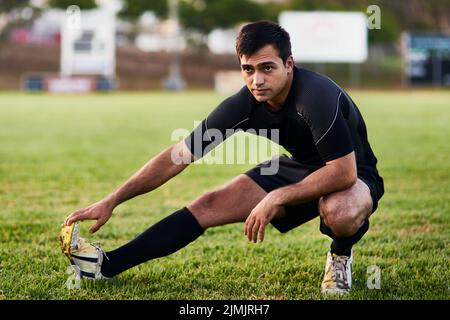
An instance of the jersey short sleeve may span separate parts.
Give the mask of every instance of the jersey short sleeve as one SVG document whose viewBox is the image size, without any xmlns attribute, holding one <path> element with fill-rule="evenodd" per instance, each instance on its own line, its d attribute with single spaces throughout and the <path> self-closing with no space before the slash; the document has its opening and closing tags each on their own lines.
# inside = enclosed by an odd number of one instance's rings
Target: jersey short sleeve
<svg viewBox="0 0 450 320">
<path fill-rule="evenodd" d="M 300 108 L 298 113 L 306 123 L 310 129 L 312 134 L 314 143 L 321 158 L 325 162 L 333 160 L 346 155 L 354 150 L 351 135 L 347 124 L 342 113 L 340 106 L 346 97 L 342 91 L 328 88 L 322 88 L 323 90 L 319 87 L 314 89 L 319 91 L 314 94 L 308 94 Z"/>
<path fill-rule="evenodd" d="M 246 130 L 252 103 L 252 97 L 245 85 L 239 92 L 223 101 L 196 127 L 184 141 L 186 145 L 193 155 L 198 159 L 204 156 L 239 129 Z"/>
</svg>

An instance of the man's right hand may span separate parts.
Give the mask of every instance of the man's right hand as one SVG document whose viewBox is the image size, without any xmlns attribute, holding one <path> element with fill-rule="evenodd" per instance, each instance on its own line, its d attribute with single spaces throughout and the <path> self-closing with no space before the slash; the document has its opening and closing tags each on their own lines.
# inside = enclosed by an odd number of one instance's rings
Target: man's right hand
<svg viewBox="0 0 450 320">
<path fill-rule="evenodd" d="M 183 139 L 181 141 L 171 146 L 160 153 L 149 161 L 139 170 L 119 187 L 117 190 L 102 200 L 86 208 L 75 211 L 66 218 L 64 225 L 70 225 L 75 222 L 86 220 L 96 220 L 96 223 L 90 228 L 90 232 L 94 233 L 109 220 L 115 207 L 120 204 L 136 196 L 147 193 L 157 188 L 185 169 L 195 158 L 191 153 Z M 183 159 L 181 164 L 174 163 L 173 156 L 177 159 Z"/>
<path fill-rule="evenodd" d="M 91 233 L 95 233 L 97 231 L 108 221 L 112 214 L 114 208 L 108 200 L 104 199 L 86 208 L 78 210 L 70 214 L 65 220 L 64 225 L 70 225 L 78 221 L 91 220 L 96 220 L 96 223 L 88 229 Z"/>
</svg>

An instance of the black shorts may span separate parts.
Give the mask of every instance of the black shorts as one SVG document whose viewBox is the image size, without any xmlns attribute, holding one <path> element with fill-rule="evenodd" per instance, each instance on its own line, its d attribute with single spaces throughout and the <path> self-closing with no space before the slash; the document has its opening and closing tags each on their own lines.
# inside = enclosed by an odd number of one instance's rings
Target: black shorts
<svg viewBox="0 0 450 320">
<path fill-rule="evenodd" d="M 302 180 L 311 173 L 320 167 L 314 166 L 310 166 L 300 163 L 285 155 L 277 156 L 279 163 L 279 168 L 276 174 L 272 175 L 264 174 L 261 169 L 271 167 L 273 159 L 259 164 L 245 173 L 263 189 L 268 193 L 276 189 L 292 184 L 296 183 Z M 285 206 L 286 213 L 286 217 L 273 219 L 271 223 L 276 229 L 283 233 L 287 232 L 319 216 L 319 205 L 318 207 L 319 198 L 312 201 L 296 205 L 289 206 Z M 364 176 L 357 175 L 369 188 L 373 203 L 372 212 L 375 212 L 378 206 L 378 201 L 384 192 L 382 180 L 381 181 L 381 186 L 379 181 L 369 174 L 364 174 Z"/>
</svg>

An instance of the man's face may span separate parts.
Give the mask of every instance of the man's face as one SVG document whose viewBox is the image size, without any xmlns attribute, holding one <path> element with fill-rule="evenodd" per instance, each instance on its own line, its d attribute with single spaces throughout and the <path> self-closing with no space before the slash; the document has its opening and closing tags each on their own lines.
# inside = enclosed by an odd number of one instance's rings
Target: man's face
<svg viewBox="0 0 450 320">
<path fill-rule="evenodd" d="M 283 93 L 288 81 L 288 76 L 291 71 L 292 73 L 293 63 L 292 59 L 290 56 L 285 65 L 279 55 L 278 51 L 272 45 L 268 45 L 255 52 L 252 56 L 242 55 L 240 58 L 242 74 L 248 88 L 257 101 L 264 102 L 275 100 L 279 95 Z"/>
</svg>

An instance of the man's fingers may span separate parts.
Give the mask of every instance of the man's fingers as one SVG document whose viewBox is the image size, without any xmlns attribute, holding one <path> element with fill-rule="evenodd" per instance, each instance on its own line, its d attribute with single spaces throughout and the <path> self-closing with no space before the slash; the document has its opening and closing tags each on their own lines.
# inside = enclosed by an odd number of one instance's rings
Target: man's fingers
<svg viewBox="0 0 450 320">
<path fill-rule="evenodd" d="M 85 219 L 85 214 L 78 214 L 73 216 L 68 219 L 67 225 L 70 225 L 78 221 Z"/>
<path fill-rule="evenodd" d="M 247 232 L 247 237 L 249 241 L 252 241 L 253 237 L 253 229 L 255 225 L 256 221 L 257 220 L 253 218 L 251 221 L 251 222 L 248 227 Z"/>
<path fill-rule="evenodd" d="M 66 226 L 70 225 L 70 223 L 73 219 L 75 217 L 82 211 L 80 210 L 78 210 L 72 213 L 68 216 L 66 218 L 64 222 L 65 227 Z"/>
<path fill-rule="evenodd" d="M 264 219 L 261 221 L 253 216 L 250 215 L 245 222 L 244 227 L 244 235 L 249 239 L 247 240 L 252 241 L 256 243 L 258 239 L 258 235 L 261 241 L 263 241 L 264 237 L 265 227 L 267 223 Z"/>
<path fill-rule="evenodd" d="M 249 216 L 246 221 L 245 224 L 244 229 L 244 233 L 245 235 L 248 239 L 250 242 L 250 236 L 251 230 L 253 226 L 254 220 L 253 216 Z"/>
<path fill-rule="evenodd" d="M 82 220 L 91 219 L 95 219 L 90 216 L 90 212 L 88 211 L 80 211 L 72 214 L 66 219 L 65 225 L 70 225 L 75 222 Z"/>
<path fill-rule="evenodd" d="M 250 241 L 253 241 L 255 244 L 257 241 L 258 232 L 260 225 L 260 221 L 258 220 L 256 220 L 251 231 L 251 237 Z"/>
<path fill-rule="evenodd" d="M 247 220 L 246 224 L 245 233 L 246 238 L 247 236 L 248 241 L 250 236 L 249 231 L 249 227 L 250 229 L 253 223 L 252 224 L 251 220 Z"/>
<path fill-rule="evenodd" d="M 252 218 L 249 222 L 248 220 L 246 231 L 246 235 L 248 240 L 251 241 L 251 232 L 254 222 L 254 221 Z"/>
<path fill-rule="evenodd" d="M 98 231 L 105 222 L 100 220 L 97 220 L 97 221 L 94 225 L 90 227 L 89 232 L 93 234 L 94 233 Z"/>
<path fill-rule="evenodd" d="M 68 226 L 75 222 L 79 220 L 78 218 L 79 214 L 80 213 L 76 213 L 72 214 L 68 217 L 66 219 L 64 224 L 67 226 Z"/>
<path fill-rule="evenodd" d="M 259 237 L 261 243 L 264 239 L 265 228 L 266 224 L 262 223 L 261 224 L 259 230 Z"/>
</svg>

